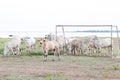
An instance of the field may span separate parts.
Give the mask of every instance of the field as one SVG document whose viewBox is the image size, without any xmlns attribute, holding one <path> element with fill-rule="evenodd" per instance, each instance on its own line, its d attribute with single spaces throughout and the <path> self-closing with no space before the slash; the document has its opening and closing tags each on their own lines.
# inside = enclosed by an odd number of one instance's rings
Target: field
<svg viewBox="0 0 120 80">
<path fill-rule="evenodd" d="M 61 56 L 61 61 L 52 61 L 53 56 L 49 56 L 49 58 L 48 62 L 43 62 L 43 56 L 10 56 L 8 57 L 0 57 L 0 80 L 119 80 L 120 78 L 120 59 L 114 59 L 103 57 L 95 57 L 77 56 Z"/>
<path fill-rule="evenodd" d="M 15 56 L 9 55 L 5 57 L 1 56 L 0 57 L 0 80 L 120 80 L 120 59 L 113 59 L 109 57 L 98 57 L 94 56 L 90 57 L 86 56 L 72 56 L 68 55 L 64 56 L 62 54 L 61 58 L 61 61 L 52 61 L 53 57 L 52 55 L 48 56 L 48 61 L 46 62 L 43 61 L 43 56 L 41 52 L 40 51 L 39 47 L 38 48 L 35 52 L 34 50 L 31 55 L 29 55 L 25 54 L 24 45 L 22 45 L 22 55 L 20 56 Z M 2 53 L 3 49 L 3 43 L 10 39 L 1 39 L 0 41 L 0 45 L 1 49 L 0 53 Z M 40 45 L 36 45 L 38 46 Z"/>
</svg>

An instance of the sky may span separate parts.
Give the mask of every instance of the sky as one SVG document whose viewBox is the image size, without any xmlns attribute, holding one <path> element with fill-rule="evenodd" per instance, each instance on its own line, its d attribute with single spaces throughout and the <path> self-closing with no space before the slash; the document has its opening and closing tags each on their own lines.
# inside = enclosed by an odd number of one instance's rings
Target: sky
<svg viewBox="0 0 120 80">
<path fill-rule="evenodd" d="M 120 26 L 120 0 L 0 0 L 0 32 L 19 31 L 55 31 L 55 26 L 58 25 L 92 25 L 109 25 Z"/>
</svg>

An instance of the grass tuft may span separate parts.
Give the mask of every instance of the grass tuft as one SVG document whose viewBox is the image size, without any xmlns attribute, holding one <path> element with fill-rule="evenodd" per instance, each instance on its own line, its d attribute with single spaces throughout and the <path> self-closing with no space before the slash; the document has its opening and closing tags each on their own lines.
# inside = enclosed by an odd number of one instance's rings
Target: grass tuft
<svg viewBox="0 0 120 80">
<path fill-rule="evenodd" d="M 113 65 L 112 68 L 114 70 L 119 70 L 119 65 L 117 64 L 118 65 Z"/>
</svg>

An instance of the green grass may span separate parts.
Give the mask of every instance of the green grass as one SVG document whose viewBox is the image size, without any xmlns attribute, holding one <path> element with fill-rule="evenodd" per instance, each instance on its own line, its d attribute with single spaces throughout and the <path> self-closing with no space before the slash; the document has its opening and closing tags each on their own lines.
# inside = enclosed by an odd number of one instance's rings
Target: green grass
<svg viewBox="0 0 120 80">
<path fill-rule="evenodd" d="M 114 65 L 112 66 L 113 70 L 119 70 L 119 65 L 117 64 L 118 65 Z"/>
</svg>

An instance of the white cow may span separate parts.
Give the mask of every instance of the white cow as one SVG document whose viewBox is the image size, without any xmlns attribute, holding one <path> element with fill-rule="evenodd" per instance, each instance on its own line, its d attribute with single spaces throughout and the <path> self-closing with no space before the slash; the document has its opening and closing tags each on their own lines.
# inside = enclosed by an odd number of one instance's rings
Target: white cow
<svg viewBox="0 0 120 80">
<path fill-rule="evenodd" d="M 35 38 L 31 37 L 24 37 L 21 39 L 25 42 L 26 48 L 27 53 L 30 53 L 32 48 L 36 49 L 35 48 L 36 41 Z"/>
<path fill-rule="evenodd" d="M 111 53 L 112 49 L 112 47 L 111 38 L 103 38 L 105 39 L 101 39 L 95 40 L 93 43 L 93 41 L 88 43 L 88 48 L 93 51 L 97 49 L 97 52 L 101 52 L 102 47 L 103 48 L 107 48 L 109 53 Z"/>
<path fill-rule="evenodd" d="M 48 41 L 55 40 L 56 40 L 56 36 L 54 34 L 50 33 L 46 35 L 45 34 L 45 39 L 50 40 Z"/>
<path fill-rule="evenodd" d="M 88 35 L 90 36 L 86 36 L 84 39 L 84 43 L 94 42 L 98 41 L 98 39 L 96 35 Z"/>
<path fill-rule="evenodd" d="M 101 52 L 101 48 L 108 48 L 108 50 L 110 53 L 112 49 L 112 45 L 111 38 L 105 38 L 103 39 L 99 39 L 99 43 L 97 44 L 99 47 Z"/>
<path fill-rule="evenodd" d="M 15 35 L 12 35 L 9 37 L 13 37 L 11 41 L 6 42 L 4 46 L 4 53 L 3 53 L 5 57 L 10 50 L 13 54 L 13 55 L 16 54 L 14 55 L 19 54 L 21 54 L 20 51 L 21 38 L 19 36 Z"/>
</svg>

